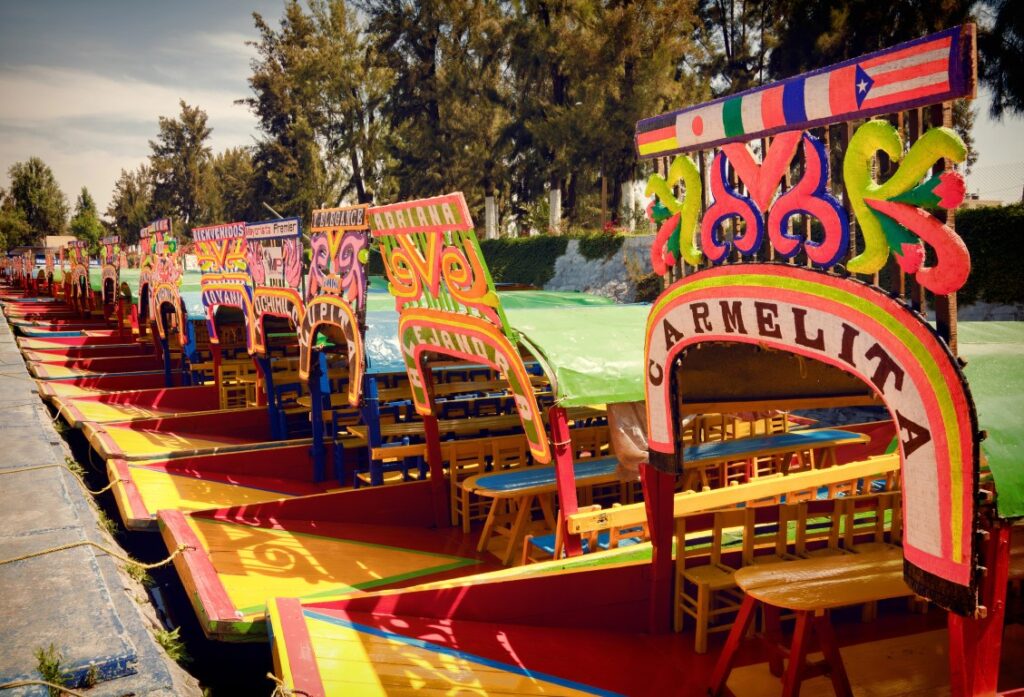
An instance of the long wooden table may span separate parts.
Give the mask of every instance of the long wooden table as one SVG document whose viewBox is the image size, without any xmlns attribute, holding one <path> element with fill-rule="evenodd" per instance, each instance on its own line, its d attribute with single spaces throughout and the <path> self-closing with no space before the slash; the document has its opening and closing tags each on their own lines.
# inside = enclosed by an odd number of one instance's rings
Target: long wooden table
<svg viewBox="0 0 1024 697">
<path fill-rule="evenodd" d="M 439 433 L 458 435 L 476 434 L 486 431 L 498 431 L 512 429 L 521 423 L 518 413 L 505 415 L 438 420 Z M 421 421 L 380 424 L 381 438 L 400 438 L 408 436 L 423 436 L 423 425 Z M 606 417 L 606 411 L 590 407 L 571 407 L 566 410 L 569 421 Z M 367 438 L 368 428 L 364 425 L 347 426 L 350 432 L 363 438 Z M 546 411 L 543 419 L 548 420 Z"/>
<path fill-rule="evenodd" d="M 500 556 L 504 565 L 509 563 L 526 533 L 534 500 L 539 503 L 547 524 L 553 528 L 556 524 L 551 495 L 557 491 L 555 466 L 517 468 L 510 471 L 476 474 L 467 479 L 459 485 L 468 492 L 492 500 L 478 546 L 478 552 L 486 551 L 492 535 L 505 535 L 509 538 L 507 546 Z M 574 463 L 574 472 L 577 488 L 586 488 L 619 481 L 617 457 L 607 457 Z M 500 508 L 506 503 L 510 503 L 513 512 L 510 528 L 497 526 Z"/>
<path fill-rule="evenodd" d="M 431 391 L 435 397 L 455 394 L 497 391 L 508 392 L 509 382 L 505 380 L 489 380 L 487 381 L 469 381 L 445 383 L 435 383 Z M 393 388 L 383 388 L 378 391 L 378 399 L 383 403 L 411 399 L 411 392 L 408 385 Z M 533 376 L 530 381 L 535 388 L 547 385 L 547 380 L 542 377 Z"/>
<path fill-rule="evenodd" d="M 852 691 L 827 613 L 830 609 L 913 595 L 903 579 L 903 553 L 898 547 L 882 551 L 859 554 L 850 554 L 744 567 L 735 573 L 735 581 L 745 596 L 713 673 L 708 694 L 718 695 L 723 692 L 738 648 L 759 605 L 765 609 L 765 630 L 763 638 L 769 645 L 771 674 L 782 677 L 782 696 L 787 697 L 798 695 L 802 678 L 828 673 L 839 697 L 852 697 Z M 796 619 L 792 642 L 788 650 L 781 648 L 780 614 L 782 610 L 794 611 Z M 817 635 L 825 661 L 809 665 L 806 660 L 812 633 Z M 788 654 L 788 662 L 783 673 L 783 656 Z"/>
<path fill-rule="evenodd" d="M 768 435 L 702 443 L 684 448 L 682 452 L 682 462 L 684 470 L 697 473 L 706 468 L 727 463 L 757 458 L 772 458 L 776 464 L 773 470 L 788 474 L 791 461 L 796 457 L 803 463 L 808 462 L 805 454 L 819 451 L 820 455 L 813 463 L 816 468 L 824 468 L 836 464 L 835 447 L 868 442 L 871 438 L 865 434 L 837 429 L 811 429 L 785 432 Z"/>
</svg>

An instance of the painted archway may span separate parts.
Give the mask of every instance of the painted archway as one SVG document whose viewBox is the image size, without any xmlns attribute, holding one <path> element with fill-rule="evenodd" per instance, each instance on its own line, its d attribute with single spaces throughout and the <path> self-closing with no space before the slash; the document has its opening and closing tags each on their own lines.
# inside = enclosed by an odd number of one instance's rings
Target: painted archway
<svg viewBox="0 0 1024 697">
<path fill-rule="evenodd" d="M 977 419 L 963 374 L 948 347 L 921 318 L 899 302 L 867 284 L 803 268 L 778 264 L 750 264 L 701 271 L 680 281 L 667 290 L 654 305 L 648 319 L 645 352 L 648 429 L 652 466 L 675 472 L 675 435 L 669 374 L 675 358 L 688 347 L 709 342 L 736 342 L 757 344 L 818 360 L 854 375 L 875 391 L 898 424 L 903 485 L 905 578 L 914 591 L 959 614 L 971 614 L 978 605 L 973 538 L 978 461 Z"/>
<path fill-rule="evenodd" d="M 358 404 L 362 388 L 362 378 L 365 368 L 362 332 L 357 318 L 351 307 L 341 297 L 331 296 L 320 296 L 312 300 L 305 308 L 305 313 L 298 324 L 299 358 L 299 378 L 307 382 L 310 372 L 313 346 L 318 331 L 324 326 L 335 327 L 341 331 L 347 341 L 349 374 L 348 385 L 348 397 L 350 406 Z"/>
<path fill-rule="evenodd" d="M 259 355 L 265 355 L 267 350 L 267 340 L 264 323 L 264 318 L 269 316 L 278 317 L 289 320 L 297 330 L 302 324 L 305 309 L 299 292 L 289 288 L 280 288 L 258 287 L 253 290 L 253 316 L 256 320 L 253 335 L 253 351 Z"/>
<path fill-rule="evenodd" d="M 246 329 L 246 346 L 248 354 L 254 352 L 256 325 L 251 296 L 251 290 L 248 284 L 248 274 L 236 273 L 232 274 L 218 274 L 215 280 L 204 274 L 202 285 L 202 301 L 207 313 L 207 320 L 211 343 L 220 344 L 215 318 L 218 307 L 223 306 L 236 308 L 242 312 Z"/>
<path fill-rule="evenodd" d="M 90 309 L 90 294 L 88 274 L 87 270 L 83 267 L 77 265 L 72 271 L 71 279 L 72 295 L 75 303 L 79 310 L 84 311 Z"/>
<path fill-rule="evenodd" d="M 402 313 L 399 322 L 399 338 L 416 410 L 419 414 L 427 416 L 432 414 L 431 396 L 425 390 L 427 365 L 424 360 L 425 354 L 436 353 L 486 365 L 500 372 L 507 380 L 517 408 L 532 455 L 537 462 L 546 463 L 551 462 L 551 452 L 541 412 L 536 401 L 530 377 L 519 353 L 502 331 L 490 322 L 480 318 L 427 309 L 407 308 Z"/>
<path fill-rule="evenodd" d="M 151 272 L 147 270 L 141 270 L 140 275 L 139 286 L 137 299 L 138 301 L 138 317 L 140 324 L 147 322 L 151 319 L 153 315 L 151 306 L 152 296 Z"/>
<path fill-rule="evenodd" d="M 156 323 L 158 334 L 161 339 L 168 339 L 168 328 L 165 324 L 164 306 L 169 304 L 176 316 L 179 333 L 185 326 L 185 315 L 179 289 L 176 283 L 159 283 L 153 288 L 152 309 L 152 317 Z M 185 341 L 179 334 L 179 341 Z"/>
</svg>

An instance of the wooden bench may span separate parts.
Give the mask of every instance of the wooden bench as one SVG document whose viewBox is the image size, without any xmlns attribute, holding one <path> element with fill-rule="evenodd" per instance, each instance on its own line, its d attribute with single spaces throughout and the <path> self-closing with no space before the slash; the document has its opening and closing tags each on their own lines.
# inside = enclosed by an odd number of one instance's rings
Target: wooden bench
<svg viewBox="0 0 1024 697">
<path fill-rule="evenodd" d="M 556 523 L 551 495 L 557 491 L 555 466 L 520 468 L 504 472 L 477 474 L 466 479 L 461 486 L 465 491 L 478 496 L 492 499 L 478 545 L 478 551 L 485 552 L 492 536 L 508 536 L 508 544 L 500 556 L 503 563 L 509 565 L 517 548 L 525 536 L 534 502 L 539 504 L 547 525 L 553 529 Z M 607 457 L 574 463 L 574 471 L 577 489 L 619 481 L 617 458 Z M 500 513 L 503 508 L 507 510 L 507 514 Z"/>
<path fill-rule="evenodd" d="M 782 696 L 787 697 L 798 695 L 802 678 L 829 674 L 837 696 L 853 696 L 827 611 L 836 608 L 914 595 L 903 579 L 903 555 L 901 549 L 894 548 L 862 554 L 851 554 L 745 567 L 735 572 L 735 582 L 745 595 L 723 650 L 712 675 L 708 694 L 718 695 L 723 693 L 738 648 L 759 605 L 764 607 L 765 627 L 763 637 L 769 648 L 769 664 L 773 675 L 782 677 Z M 787 649 L 781 645 L 780 614 L 782 610 L 793 611 L 796 619 L 791 646 Z M 812 633 L 817 636 L 825 660 L 812 664 L 806 663 Z M 783 657 L 789 658 L 783 673 Z"/>
</svg>

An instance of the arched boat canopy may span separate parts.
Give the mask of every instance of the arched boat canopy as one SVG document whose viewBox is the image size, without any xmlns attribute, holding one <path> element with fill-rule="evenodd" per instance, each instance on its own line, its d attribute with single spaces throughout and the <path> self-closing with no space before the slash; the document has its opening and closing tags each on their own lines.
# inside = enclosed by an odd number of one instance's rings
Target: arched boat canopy
<svg viewBox="0 0 1024 697">
<path fill-rule="evenodd" d="M 674 428 L 679 414 L 670 378 L 675 360 L 687 349 L 711 343 L 753 344 L 817 360 L 852 374 L 873 388 L 898 425 L 903 487 L 905 577 L 915 591 L 961 613 L 972 613 L 977 601 L 974 535 L 977 511 L 974 498 L 978 475 L 977 419 L 963 373 L 948 346 L 918 314 L 873 286 L 796 266 L 753 263 L 709 269 L 684 278 L 665 291 L 654 304 L 647 325 L 645 373 L 651 465 L 675 473 L 681 466 Z M 685 396 L 685 374 L 676 389 Z"/>
</svg>

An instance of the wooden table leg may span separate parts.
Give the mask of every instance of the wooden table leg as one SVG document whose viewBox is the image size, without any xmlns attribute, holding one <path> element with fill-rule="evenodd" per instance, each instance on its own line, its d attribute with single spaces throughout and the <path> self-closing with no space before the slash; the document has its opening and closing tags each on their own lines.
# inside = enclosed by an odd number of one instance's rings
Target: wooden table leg
<svg viewBox="0 0 1024 697">
<path fill-rule="evenodd" d="M 852 697 L 853 693 L 848 679 L 829 616 L 824 612 L 820 615 L 815 615 L 813 619 L 815 633 L 817 634 L 822 652 L 829 668 L 829 674 L 837 697 Z"/>
<path fill-rule="evenodd" d="M 548 494 L 543 494 L 538 496 L 539 503 L 546 523 L 550 529 L 554 529 L 559 523 L 554 511 L 552 499 L 552 495 Z"/>
<path fill-rule="evenodd" d="M 518 499 L 519 507 L 509 534 L 509 540 L 508 545 L 502 557 L 502 563 L 507 566 L 511 561 L 516 549 L 518 543 L 525 535 L 527 524 L 530 518 L 533 496 L 526 496 Z"/>
<path fill-rule="evenodd" d="M 498 508 L 502 500 L 496 497 L 492 497 L 492 503 L 485 521 L 485 524 L 482 530 L 478 544 L 477 551 L 482 552 L 486 551 L 491 532 L 494 526 Z"/>
<path fill-rule="evenodd" d="M 784 670 L 784 662 L 783 657 L 785 650 L 782 644 L 782 636 L 780 616 L 780 608 L 766 604 L 762 605 L 765 620 L 764 639 L 768 646 L 769 656 L 769 666 L 771 674 L 776 677 L 782 677 Z"/>
<path fill-rule="evenodd" d="M 811 613 L 807 611 L 796 611 L 796 622 L 791 646 L 789 650 L 789 660 L 783 681 L 782 697 L 797 697 L 799 693 L 803 670 L 808 649 L 809 628 Z"/>
<path fill-rule="evenodd" d="M 733 659 L 752 619 L 758 603 L 753 597 L 746 594 L 721 654 L 715 666 L 711 679 L 708 693 L 713 697 L 721 694 L 731 672 Z"/>
</svg>

